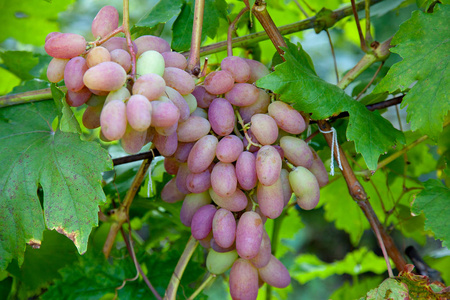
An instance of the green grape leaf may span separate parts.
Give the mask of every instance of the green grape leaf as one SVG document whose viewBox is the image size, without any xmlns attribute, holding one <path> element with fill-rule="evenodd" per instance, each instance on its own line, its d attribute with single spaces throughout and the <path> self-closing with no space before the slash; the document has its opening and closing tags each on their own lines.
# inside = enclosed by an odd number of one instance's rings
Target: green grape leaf
<svg viewBox="0 0 450 300">
<path fill-rule="evenodd" d="M 50 286 L 47 292 L 43 294 L 43 299 L 100 299 L 105 295 L 111 293 L 114 295 L 115 289 L 122 285 L 124 280 L 133 278 L 136 274 L 136 269 L 130 257 L 123 259 L 119 259 L 115 258 L 110 261 L 105 260 L 104 256 L 96 255 L 92 251 L 88 251 L 85 255 L 79 257 L 79 259 L 75 264 L 69 265 L 60 270 L 62 279 L 56 281 L 54 285 Z M 119 296 L 126 291 L 131 286 L 127 283 L 123 289 L 119 291 Z M 119 297 L 119 299 L 145 299 L 139 297 L 137 298 Z"/>
<path fill-rule="evenodd" d="M 101 185 L 101 172 L 112 167 L 112 162 L 107 152 L 94 142 L 81 141 L 78 134 L 53 131 L 51 125 L 58 112 L 51 100 L 35 103 L 25 104 L 0 109 L 0 161 L 4 162 L 3 171 L 0 177 L 0 269 L 4 269 L 13 258 L 17 259 L 20 267 L 24 259 L 25 243 L 36 246 L 41 245 L 43 228 L 54 229 L 72 240 L 80 253 L 85 253 L 89 235 L 93 226 L 98 224 L 98 205 L 106 200 Z M 38 197 L 38 191 L 42 188 L 43 197 Z"/>
<path fill-rule="evenodd" d="M 383 257 L 379 257 L 365 247 L 362 247 L 346 255 L 343 260 L 338 261 L 331 263 L 326 263 L 322 261 L 316 256 L 312 254 L 300 254 L 295 260 L 295 265 L 290 270 L 291 276 L 296 279 L 299 283 L 303 284 L 316 278 L 320 278 L 323 279 L 336 274 L 343 275 L 341 274 L 357 275 L 369 272 L 380 274 L 384 273 L 387 269 L 385 261 Z"/>
<path fill-rule="evenodd" d="M 450 84 L 449 60 L 450 44 L 450 30 L 448 23 L 450 16 L 450 5 L 436 5 L 434 12 L 430 14 L 419 11 L 414 11 L 411 18 L 402 24 L 392 40 L 391 44 L 397 46 L 389 50 L 402 56 L 403 60 L 393 65 L 387 74 L 375 89 L 375 94 L 386 91 L 393 92 L 399 89 L 403 91 L 411 88 L 402 101 L 402 107 L 407 107 L 407 121 L 411 123 L 411 129 L 420 131 L 435 139 L 442 131 L 444 119 L 450 109 L 450 97 L 448 91 Z"/>
<path fill-rule="evenodd" d="M 58 13 L 65 10 L 75 0 L 54 0 L 50 3 L 40 0 L 31 0 L 27 1 L 0 1 L 0 10 L 2 13 L 2 29 L 0 32 L 0 43 L 8 38 L 13 38 L 25 44 L 31 44 L 39 46 L 44 44 L 46 35 L 50 32 L 55 31 L 59 31 L 59 27 L 57 21 Z"/>
<path fill-rule="evenodd" d="M 47 288 L 55 279 L 59 279 L 62 277 L 57 271 L 67 265 L 74 263 L 77 259 L 77 250 L 71 241 L 54 231 L 45 230 L 43 235 L 43 239 L 40 249 L 35 249 L 28 245 L 25 254 L 24 263 L 20 269 L 17 264 L 12 263 L 8 266 L 7 271 L 21 281 L 21 283 L 18 295 L 20 299 L 28 299 L 35 295 L 40 294 L 42 288 Z"/>
<path fill-rule="evenodd" d="M 65 99 L 65 95 L 55 84 L 51 84 L 51 89 L 53 98 L 57 106 L 61 110 L 61 114 L 59 116 L 60 120 L 59 125 L 60 130 L 64 132 L 81 133 L 81 129 L 79 124 L 75 117 L 75 116 L 71 108 L 67 103 Z"/>
<path fill-rule="evenodd" d="M 0 57 L 3 61 L 3 65 L 11 72 L 23 80 L 29 80 L 35 78 L 30 72 L 39 62 L 39 58 L 35 56 L 32 52 L 24 51 L 6 51 L 0 53 Z"/>
<path fill-rule="evenodd" d="M 348 189 L 343 178 L 339 179 L 329 183 L 320 190 L 321 195 L 319 205 L 323 205 L 325 210 L 324 216 L 327 221 L 332 222 L 334 221 L 337 229 L 343 230 L 349 234 L 351 243 L 354 245 L 358 244 L 364 232 L 364 230 L 369 228 L 370 226 L 362 211 L 357 204 L 348 193 Z"/>
<path fill-rule="evenodd" d="M 31 79 L 33 80 L 22 81 L 19 85 L 15 86 L 9 94 L 13 94 L 25 92 L 48 88 L 50 87 L 50 82 L 39 79 Z"/>
<path fill-rule="evenodd" d="M 194 16 L 194 1 L 188 0 L 184 5 L 178 17 L 173 25 L 173 32 L 172 49 L 175 51 L 185 51 L 190 49 L 191 38 L 192 34 L 192 27 Z M 205 0 L 205 11 L 207 12 L 204 16 L 202 32 L 202 40 L 204 40 L 207 36 L 211 38 L 215 37 L 216 32 L 219 27 L 221 18 L 226 20 L 227 12 L 227 3 L 223 0 Z"/>
<path fill-rule="evenodd" d="M 430 179 L 424 183 L 425 189 L 417 195 L 412 207 L 413 214 L 419 214 L 423 212 L 426 218 L 425 224 L 425 228 L 433 231 L 436 237 L 443 241 L 443 247 L 450 247 L 450 229 L 448 225 L 448 217 L 450 214 L 450 190 L 448 187 L 444 186 L 442 182 L 438 180 Z"/>
<path fill-rule="evenodd" d="M 324 119 L 344 111 L 348 111 L 350 116 L 346 135 L 349 140 L 355 141 L 355 148 L 363 157 L 369 169 L 376 170 L 378 159 L 381 154 L 386 152 L 397 143 L 405 143 L 403 133 L 393 127 L 391 123 L 377 113 L 368 111 L 364 105 L 354 100 L 337 86 L 324 81 L 316 75 L 310 57 L 301 47 L 297 50 L 297 47 L 289 42 L 284 57 L 287 61 L 275 67 L 276 71 L 256 81 L 259 87 L 272 90 L 280 95 L 280 99 L 288 103 L 292 103 L 297 110 L 312 113 L 312 118 L 318 120 Z"/>
<path fill-rule="evenodd" d="M 19 78 L 15 75 L 9 71 L 1 67 L 0 68 L 0 78 L 2 79 L 0 82 L 0 95 L 3 95 L 9 93 L 16 86 L 21 82 L 20 78 Z"/>
<path fill-rule="evenodd" d="M 152 10 L 139 20 L 132 29 L 132 34 L 140 30 L 144 27 L 151 30 L 160 24 L 164 24 L 169 21 L 172 17 L 177 16 L 180 14 L 183 1 L 181 0 L 169 1 L 161 0 L 151 9 Z"/>
</svg>

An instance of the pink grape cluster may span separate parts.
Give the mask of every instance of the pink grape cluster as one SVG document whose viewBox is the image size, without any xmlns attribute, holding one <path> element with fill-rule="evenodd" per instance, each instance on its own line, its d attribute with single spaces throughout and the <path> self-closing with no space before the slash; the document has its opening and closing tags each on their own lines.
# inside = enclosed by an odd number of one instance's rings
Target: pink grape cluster
<svg viewBox="0 0 450 300">
<path fill-rule="evenodd" d="M 168 203 L 183 201 L 180 217 L 182 224 L 191 227 L 192 236 L 209 250 L 206 262 L 208 270 L 214 274 L 221 274 L 231 268 L 229 282 L 232 299 L 256 299 L 259 288 L 264 282 L 282 289 L 290 284 L 290 276 L 285 266 L 271 254 L 271 242 L 263 226 L 267 218 L 274 219 L 280 216 L 294 192 L 298 206 L 304 209 L 313 209 L 319 201 L 319 188 L 328 182 L 328 176 L 320 158 L 299 136 L 307 127 L 308 119 L 288 104 L 280 101 L 272 101 L 269 93 L 254 86 L 254 82 L 270 72 L 262 63 L 230 55 L 222 61 L 219 70 L 211 72 L 197 86 L 192 76 L 186 72 L 187 62 L 184 56 L 171 50 L 169 44 L 161 38 L 148 35 L 133 40 L 133 50 L 136 55 L 136 82 L 130 82 L 131 58 L 126 38 L 112 37 L 95 48 L 80 35 L 68 33 L 49 33 L 44 49 L 54 58 L 48 68 L 47 76 L 52 83 L 64 80 L 67 88 L 66 101 L 71 106 L 88 105 L 83 116 L 83 124 L 90 130 L 101 126 L 101 138 L 108 140 L 120 140 L 125 152 L 136 153 L 150 141 L 163 157 L 166 171 L 174 176 L 161 191 L 161 198 Z M 115 7 L 107 6 L 99 11 L 92 24 L 92 34 L 97 39 L 101 39 L 118 28 L 119 16 Z"/>
<path fill-rule="evenodd" d="M 198 107 L 190 117 L 199 121 L 187 131 L 179 131 L 173 142 L 155 143 L 156 148 L 166 157 L 164 164 L 167 172 L 175 176 L 166 184 L 161 195 L 163 200 L 170 203 L 183 201 L 180 217 L 182 224 L 191 227 L 192 234 L 204 247 L 209 249 L 206 264 L 209 271 L 214 274 L 221 274 L 231 267 L 229 283 L 231 296 L 235 299 L 255 299 L 261 283 L 267 283 L 275 287 L 283 288 L 290 284 L 290 276 L 284 265 L 271 254 L 270 239 L 263 226 L 267 218 L 275 219 L 280 216 L 295 192 L 298 204 L 304 209 L 313 209 L 319 201 L 319 188 L 328 182 L 328 176 L 321 160 L 305 141 L 298 137 L 307 127 L 305 119 L 299 112 L 284 102 L 270 100 L 269 94 L 253 85 L 255 81 L 270 72 L 261 62 L 230 56 L 221 61 L 221 69 L 207 75 L 202 85 L 196 86 L 192 94 L 196 97 Z M 179 128 L 183 128 L 183 123 L 179 123 Z"/>
<path fill-rule="evenodd" d="M 195 81 L 185 70 L 187 63 L 186 58 L 179 53 L 171 51 L 170 46 L 164 39 L 149 35 L 142 36 L 133 41 L 133 50 L 137 58 L 136 66 L 137 80 L 131 84 L 128 80 L 133 65 L 126 39 L 122 37 L 111 37 L 100 46 L 92 47 L 92 43 L 86 43 L 85 38 L 78 34 L 53 32 L 46 37 L 45 50 L 53 58 L 47 69 L 47 76 L 50 82 L 57 83 L 63 79 L 67 88 L 66 101 L 72 108 L 87 104 L 82 120 L 85 127 L 89 129 L 101 128 L 101 138 L 106 141 L 120 140 L 125 152 L 136 153 L 146 144 L 152 141 L 156 144 L 165 144 L 167 139 L 171 141 L 177 136 L 178 123 L 186 122 L 185 127 L 196 126 L 196 119 L 185 122 L 197 106 L 195 98 L 191 93 L 195 87 Z M 113 6 L 104 6 L 92 22 L 92 34 L 99 40 L 118 28 L 119 14 Z"/>
</svg>

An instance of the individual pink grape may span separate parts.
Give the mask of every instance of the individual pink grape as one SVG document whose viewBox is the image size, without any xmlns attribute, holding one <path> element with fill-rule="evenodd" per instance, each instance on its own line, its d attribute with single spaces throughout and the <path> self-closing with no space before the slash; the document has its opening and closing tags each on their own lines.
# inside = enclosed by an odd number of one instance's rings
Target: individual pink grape
<svg viewBox="0 0 450 300">
<path fill-rule="evenodd" d="M 135 130 L 130 126 L 128 124 L 124 135 L 122 136 L 121 141 L 122 148 L 128 153 L 130 154 L 134 154 L 139 152 L 145 144 L 146 136 L 146 131 L 137 131 Z"/>
<path fill-rule="evenodd" d="M 218 139 L 212 135 L 206 135 L 198 140 L 194 145 L 190 152 L 188 157 L 187 162 L 189 169 L 192 173 L 200 173 L 207 169 L 213 161 L 215 157 L 216 149 L 218 143 Z"/>
<path fill-rule="evenodd" d="M 288 271 L 284 265 L 275 257 L 272 254 L 269 263 L 265 266 L 258 269 L 259 275 L 263 281 L 272 286 L 278 288 L 283 288 L 287 287 L 290 283 L 291 279 Z"/>
<path fill-rule="evenodd" d="M 261 245 L 264 228 L 261 218 L 256 212 L 251 211 L 247 211 L 242 214 L 237 225 L 236 234 L 236 249 L 240 257 L 247 259 L 254 258 L 258 253 Z"/>
<path fill-rule="evenodd" d="M 128 51 L 127 51 L 123 49 L 115 49 L 110 52 L 111 60 L 112 61 L 117 63 L 123 67 L 126 73 L 130 72 L 132 67 L 131 60 L 131 56 Z"/>
<path fill-rule="evenodd" d="M 220 196 L 224 197 L 228 197 L 232 195 L 236 191 L 237 185 L 237 181 L 234 164 L 228 163 L 218 162 L 214 167 L 211 173 L 211 185 L 214 192 Z"/>
<path fill-rule="evenodd" d="M 267 217 L 271 219 L 275 219 L 280 216 L 283 210 L 284 206 L 284 199 L 282 183 L 280 178 L 278 178 L 275 183 L 269 186 L 262 185 L 260 181 L 258 184 L 257 187 L 257 197 L 259 206 L 262 214 Z"/>
<path fill-rule="evenodd" d="M 269 105 L 268 110 L 269 115 L 274 119 L 277 124 L 279 128 L 289 133 L 297 135 L 303 132 L 306 128 L 305 122 L 301 114 L 291 106 L 281 101 L 274 101 Z"/>
<path fill-rule="evenodd" d="M 125 103 L 127 99 L 129 99 L 131 95 L 130 94 L 129 90 L 125 87 L 123 86 L 116 90 L 110 91 L 106 97 L 104 104 L 105 105 L 111 101 L 114 100 L 119 100 L 124 102 Z"/>
<path fill-rule="evenodd" d="M 138 50 L 136 53 L 136 57 L 138 57 L 143 53 L 149 50 L 153 50 L 162 53 L 171 51 L 169 43 L 163 39 L 159 37 L 150 35 L 144 35 L 134 40 Z"/>
<path fill-rule="evenodd" d="M 258 271 L 249 261 L 245 259 L 239 258 L 234 263 L 231 269 L 229 279 L 230 290 L 230 294 L 233 300 L 254 300 L 257 298 L 259 285 L 258 280 Z"/>
<path fill-rule="evenodd" d="M 50 82 L 56 83 L 64 79 L 64 71 L 65 67 L 69 61 L 69 59 L 67 59 L 53 58 L 50 62 L 47 69 L 47 77 Z"/>
<path fill-rule="evenodd" d="M 283 168 L 280 173 L 280 176 L 283 192 L 284 206 L 286 206 L 289 202 L 292 196 L 292 192 L 293 194 L 289 181 L 289 171 Z"/>
<path fill-rule="evenodd" d="M 329 183 L 329 179 L 328 174 L 324 165 L 322 161 L 316 152 L 311 148 L 310 148 L 313 155 L 313 161 L 311 165 L 311 166 L 307 169 L 314 174 L 319 184 L 319 187 L 322 187 Z"/>
<path fill-rule="evenodd" d="M 243 58 L 235 56 L 229 56 L 225 58 L 224 58 L 221 63 L 221 69 L 227 71 L 231 74 L 235 81 L 235 82 L 242 83 L 247 82 L 250 78 L 250 67 Z"/>
<path fill-rule="evenodd" d="M 235 168 L 236 170 L 236 175 L 238 182 L 242 189 L 246 190 L 250 190 L 255 187 L 257 182 L 256 167 L 256 157 L 252 153 L 248 151 L 243 151 L 239 156 L 237 160 Z"/>
<path fill-rule="evenodd" d="M 228 135 L 233 131 L 236 121 L 236 119 L 232 105 L 226 100 L 222 98 L 217 98 L 212 101 L 209 107 L 208 114 L 208 118 L 212 128 L 214 132 L 220 136 L 224 136 Z"/>
<path fill-rule="evenodd" d="M 191 75 L 185 71 L 178 68 L 172 67 L 166 67 L 164 71 L 163 77 L 166 83 L 166 85 L 173 88 L 183 95 L 187 95 L 193 91 L 195 87 L 195 82 Z"/>
<path fill-rule="evenodd" d="M 89 69 L 84 73 L 83 82 L 88 88 L 96 90 L 109 91 L 117 90 L 125 84 L 127 77 L 127 75 L 122 66 L 114 62 L 109 61 L 101 63 Z"/>
<path fill-rule="evenodd" d="M 271 251 L 271 242 L 269 237 L 266 231 L 264 229 L 263 233 L 261 245 L 257 255 L 249 261 L 257 268 L 261 268 L 267 265 L 269 262 L 272 256 Z"/>
<path fill-rule="evenodd" d="M 251 126 L 250 128 L 257 139 L 262 145 L 268 145 L 273 144 L 277 140 L 278 136 L 278 127 L 274 119 L 268 115 L 264 114 L 256 114 L 251 117 Z"/>
<path fill-rule="evenodd" d="M 188 158 L 189 155 L 194 145 L 194 143 L 189 143 L 179 142 L 178 145 L 177 149 L 173 156 L 175 161 L 180 162 L 178 163 L 183 163 L 187 162 Z"/>
<path fill-rule="evenodd" d="M 247 197 L 243 191 L 239 189 L 236 189 L 236 190 L 231 196 L 223 197 L 214 192 L 214 191 L 211 187 L 209 190 L 210 195 L 213 200 L 218 206 L 234 212 L 236 212 L 241 211 L 247 207 L 248 201 Z"/>
<path fill-rule="evenodd" d="M 187 61 L 185 56 L 177 52 L 165 52 L 161 53 L 164 58 L 166 67 L 173 67 L 178 68 L 182 70 L 185 70 L 187 66 Z"/>
<path fill-rule="evenodd" d="M 61 34 L 61 32 L 51 32 L 49 33 L 48 33 L 45 39 L 45 43 L 46 42 L 51 38 L 53 37 Z"/>
<path fill-rule="evenodd" d="M 153 139 L 153 142 L 156 148 L 162 156 L 166 157 L 170 157 L 174 154 L 176 150 L 178 145 L 177 134 L 175 131 L 172 135 L 168 136 L 163 136 L 157 133 L 155 135 Z"/>
<path fill-rule="evenodd" d="M 224 208 L 220 208 L 220 209 L 216 211 L 212 221 L 212 228 L 213 236 L 215 241 L 220 247 L 227 248 L 232 246 L 235 241 L 236 225 L 236 221 L 233 214 L 228 210 Z"/>
<path fill-rule="evenodd" d="M 92 33 L 95 39 L 104 37 L 105 36 L 117 28 L 118 28 L 119 18 L 119 14 L 116 8 L 112 6 L 103 6 L 97 14 L 92 23 L 91 30 L 92 28 Z"/>
<path fill-rule="evenodd" d="M 132 92 L 134 94 L 139 94 L 144 96 L 150 101 L 156 100 L 162 96 L 163 96 L 165 92 L 166 84 L 163 78 L 156 74 L 151 73 L 140 76 L 133 85 Z"/>
<path fill-rule="evenodd" d="M 82 118 L 82 122 L 85 127 L 89 129 L 94 129 L 100 127 L 100 115 L 103 107 L 101 106 L 88 106 L 84 112 Z"/>
<path fill-rule="evenodd" d="M 256 173 L 259 180 L 261 184 L 268 186 L 273 185 L 278 179 L 280 175 L 282 165 L 282 161 L 280 156 L 277 150 L 273 146 L 268 145 L 264 146 L 258 151 L 255 164 L 256 164 Z"/>
<path fill-rule="evenodd" d="M 68 105 L 74 107 L 78 107 L 84 104 L 88 101 L 92 94 L 90 90 L 85 87 L 82 88 L 82 89 L 76 92 L 73 92 L 69 90 L 66 94 L 66 101 Z"/>
<path fill-rule="evenodd" d="M 285 136 L 280 139 L 280 145 L 284 152 L 285 158 L 295 166 L 301 166 L 307 168 L 311 167 L 313 160 L 313 155 L 309 147 L 306 142 L 299 138 L 291 136 Z"/>
<path fill-rule="evenodd" d="M 258 98 L 254 104 L 245 107 L 241 107 L 239 108 L 239 112 L 242 118 L 245 123 L 249 123 L 251 121 L 251 117 L 256 114 L 264 114 L 268 112 L 268 107 L 270 103 L 270 96 L 264 90 L 260 89 L 258 89 L 259 95 L 258 93 Z"/>
<path fill-rule="evenodd" d="M 178 109 L 166 96 L 164 101 L 156 100 L 151 102 L 152 108 L 151 125 L 155 127 L 168 127 L 178 122 L 180 114 Z"/>
<path fill-rule="evenodd" d="M 196 86 L 193 92 L 192 93 L 196 99 L 197 101 L 198 107 L 203 108 L 208 108 L 213 100 L 217 97 L 216 96 L 207 92 L 205 88 L 202 86 Z"/>
<path fill-rule="evenodd" d="M 161 199 L 166 202 L 169 203 L 175 203 L 181 201 L 185 198 L 186 194 L 180 192 L 176 185 L 176 178 L 174 177 L 168 182 L 166 184 L 163 188 L 161 192 Z"/>
<path fill-rule="evenodd" d="M 189 118 L 190 114 L 190 109 L 188 104 L 185 99 L 179 92 L 172 88 L 166 85 L 165 90 L 165 95 L 176 105 L 180 112 L 180 120 L 181 122 L 185 121 Z"/>
<path fill-rule="evenodd" d="M 88 67 L 90 68 L 102 62 L 109 61 L 111 61 L 111 55 L 109 51 L 105 48 L 101 46 L 97 46 L 97 47 L 91 49 L 88 53 L 86 57 L 86 62 Z"/>
<path fill-rule="evenodd" d="M 216 95 L 224 94 L 232 89 L 234 85 L 234 79 L 230 73 L 226 71 L 222 70 L 220 71 L 214 71 L 207 75 L 204 81 L 204 86 L 207 92 Z"/>
<path fill-rule="evenodd" d="M 207 191 L 211 186 L 211 174 L 210 170 L 206 169 L 206 170 L 200 173 L 191 173 L 187 176 L 186 180 L 186 184 L 188 189 L 191 193 L 201 193 Z"/>
<path fill-rule="evenodd" d="M 165 127 L 154 127 L 155 131 L 159 134 L 163 136 L 169 136 L 175 133 L 176 133 L 178 127 L 178 123 L 174 123 L 173 125 Z"/>
<path fill-rule="evenodd" d="M 75 57 L 70 59 L 66 66 L 64 70 L 64 79 L 67 89 L 73 92 L 77 92 L 81 90 L 85 85 L 83 82 L 83 77 L 88 68 L 86 61 L 83 57 Z"/>
<path fill-rule="evenodd" d="M 246 82 L 251 83 L 255 83 L 258 79 L 263 77 L 269 74 L 270 73 L 268 69 L 265 65 L 258 61 L 249 59 L 245 59 L 250 68 L 250 77 L 248 81 Z"/>
<path fill-rule="evenodd" d="M 186 163 L 180 163 L 179 166 L 178 171 L 176 175 L 176 185 L 179 190 L 183 193 L 186 194 L 190 193 L 187 187 L 187 185 L 186 181 L 187 177 L 190 173 Z"/>
<path fill-rule="evenodd" d="M 222 162 L 229 163 L 236 161 L 241 153 L 243 152 L 243 143 L 241 139 L 234 135 L 229 135 L 222 138 L 217 145 L 216 150 L 216 155 L 218 159 Z"/>
<path fill-rule="evenodd" d="M 166 157 L 164 160 L 164 168 L 168 174 L 172 175 L 176 175 L 178 171 L 179 166 L 179 162 L 173 157 Z"/>
<path fill-rule="evenodd" d="M 209 204 L 199 208 L 194 214 L 192 218 L 191 227 L 191 231 L 192 235 L 195 239 L 200 240 L 206 238 L 212 229 L 213 219 L 217 210 L 215 206 L 211 204 Z"/>
<path fill-rule="evenodd" d="M 180 142 L 194 142 L 198 140 L 209 133 L 211 126 L 209 122 L 205 119 L 201 117 L 195 116 L 190 116 L 187 120 L 179 124 L 177 130 Z"/>
<path fill-rule="evenodd" d="M 113 100 L 105 105 L 101 113 L 100 120 L 103 135 L 109 140 L 117 140 L 121 138 L 125 133 L 127 124 L 126 113 L 126 108 L 125 103 L 119 100 Z"/>
<path fill-rule="evenodd" d="M 146 131 L 150 127 L 152 114 L 152 105 L 145 96 L 139 95 L 132 95 L 129 99 L 126 105 L 126 110 L 127 118 L 128 122 L 133 129 L 137 131 Z"/>
<path fill-rule="evenodd" d="M 206 238 L 199 240 L 199 244 L 205 249 L 210 249 L 211 247 L 212 232 L 210 232 Z"/>
<path fill-rule="evenodd" d="M 252 105 L 258 100 L 259 94 L 259 89 L 255 86 L 251 84 L 245 83 L 236 83 L 230 91 L 225 94 L 225 98 L 232 104 L 236 106 L 241 107 Z"/>
<path fill-rule="evenodd" d="M 86 48 L 86 41 L 84 37 L 80 35 L 71 33 L 60 33 L 52 37 L 45 42 L 45 51 L 51 56 L 55 58 L 66 59 L 70 59 L 80 55 L 84 53 Z"/>
<path fill-rule="evenodd" d="M 180 212 L 180 219 L 181 223 L 190 228 L 192 222 L 192 218 L 197 211 L 199 209 L 203 206 L 207 205 L 211 203 L 211 199 L 208 192 L 197 194 L 193 194 L 193 193 L 186 195 Z"/>
<path fill-rule="evenodd" d="M 319 201 L 320 197 L 320 188 L 316 178 L 309 170 L 300 166 L 290 172 L 289 177 L 289 181 L 292 189 L 297 198 L 297 203 L 301 208 L 306 210 L 310 210 L 316 207 Z"/>
</svg>

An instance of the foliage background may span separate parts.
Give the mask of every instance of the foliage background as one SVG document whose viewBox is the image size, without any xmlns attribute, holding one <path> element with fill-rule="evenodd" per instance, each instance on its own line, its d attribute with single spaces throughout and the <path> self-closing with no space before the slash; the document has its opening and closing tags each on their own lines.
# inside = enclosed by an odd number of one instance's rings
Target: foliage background
<svg viewBox="0 0 450 300">
<path fill-rule="evenodd" d="M 361 297 L 387 277 L 386 266 L 374 236 L 362 212 L 349 195 L 344 179 L 338 173 L 321 192 L 321 200 L 317 209 L 310 211 L 290 209 L 286 215 L 275 222 L 267 221 L 266 228 L 270 235 L 274 226 L 281 226 L 275 255 L 288 267 L 293 279 L 289 287 L 282 290 L 274 289 L 274 296 L 280 299 L 351 299 Z M 102 223 L 91 232 L 88 251 L 81 257 L 71 241 L 54 231 L 45 230 L 41 249 L 35 249 L 27 245 L 24 261 L 20 269 L 16 259 L 4 271 L 0 271 L 0 299 L 24 299 L 37 296 L 46 299 L 110 299 L 122 281 L 135 275 L 134 266 L 119 236 L 110 260 L 106 261 L 100 253 L 111 223 Z M 54 0 L 50 2 L 39 0 L 9 1 L 1 0 L 0 30 L 0 94 L 15 93 L 49 87 L 45 77 L 46 66 L 50 60 L 43 49 L 45 36 L 52 31 L 79 33 L 91 40 L 90 23 L 100 8 L 105 5 L 113 5 L 121 12 L 122 1 Z M 408 152 L 408 166 L 402 156 L 377 172 L 362 183 L 380 220 L 387 227 L 401 251 L 410 245 L 414 245 L 430 266 L 439 271 L 446 284 L 450 282 L 450 253 L 425 226 L 425 216 L 418 211 L 416 216 L 411 215 L 410 204 L 420 190 L 404 190 L 404 186 L 421 188 L 427 179 L 442 179 L 449 186 L 447 164 L 450 134 L 447 126 L 440 136 L 419 145 Z M 147 178 L 132 206 L 130 214 L 137 256 L 147 275 L 159 292 L 163 293 L 190 233 L 178 220 L 181 204 L 165 204 L 159 197 L 159 192 L 171 176 L 163 172 L 162 161 L 156 159 L 152 165 L 153 192 L 149 187 Z M 172 47 L 179 51 L 187 51 L 191 37 L 183 32 L 183 24 L 189 24 L 189 12 L 193 1 L 166 1 L 162 9 L 177 12 L 152 28 L 141 26 L 132 29 L 137 35 L 155 33 L 172 42 Z M 382 2 L 372 7 L 372 30 L 376 40 L 383 41 L 396 33 L 400 25 L 411 17 L 411 12 L 418 9 L 422 2 L 394 0 Z M 318 75 L 330 83 L 336 84 L 332 57 L 325 31 L 316 34 L 312 29 L 287 36 L 294 44 L 300 41 L 304 49 L 311 57 Z M 362 56 L 353 17 L 348 17 L 338 22 L 330 31 L 336 53 L 340 76 L 356 64 Z M 206 1 L 214 9 L 206 12 L 208 28 L 204 45 L 225 40 L 227 27 L 226 14 L 231 20 L 243 6 L 239 1 Z M 136 163 L 115 167 L 115 175 L 110 171 L 103 175 L 106 203 L 100 206 L 105 213 L 111 208 L 111 199 L 122 199 L 140 164 Z M 189 296 L 201 282 L 205 274 L 204 264 L 205 252 L 199 246 L 188 266 L 179 291 L 180 299 Z M 294 2 L 278 0 L 268 2 L 268 8 L 277 26 L 289 24 L 304 18 Z M 350 155 L 356 171 L 365 176 L 367 169 L 361 156 L 355 152 L 354 144 L 344 139 L 348 120 L 339 120 L 333 124 L 338 130 L 341 144 Z M 236 49 L 234 55 L 251 56 L 270 66 L 275 49 L 269 40 L 245 49 Z M 393 107 L 382 113 L 397 128 L 403 128 L 408 144 L 420 137 L 422 133 L 409 131 L 405 110 L 400 110 L 400 120 Z M 145 22 L 145 15 L 159 2 L 155 1 L 132 0 L 130 4 L 131 24 Z M 147 299 L 148 291 L 142 279 L 128 283 L 119 292 L 119 297 L 125 299 Z M 228 297 L 227 284 L 220 276 L 199 298 L 224 299 Z M 345 90 L 348 94 L 355 95 L 367 84 L 378 66 L 372 66 Z M 316 137 L 312 143 L 328 167 L 331 152 L 322 137 Z M 317 11 L 324 7 L 332 10 L 340 7 L 349 1 L 327 0 L 308 3 Z M 237 32 L 239 36 L 262 30 L 258 22 L 254 21 L 254 27 L 248 29 L 248 17 L 240 21 Z M 114 158 L 126 155 L 118 144 L 101 142 L 102 147 Z M 390 66 L 402 59 L 394 52 L 386 62 L 375 83 L 385 76 Z M 93 132 L 82 127 L 82 140 L 98 142 L 98 130 Z M 209 68 L 214 68 L 227 53 L 222 52 L 209 55 Z M 79 122 L 84 107 L 73 110 Z M 13 108 L 1 109 L 6 116 L 17 108 Z M 261 289 L 259 298 L 265 299 L 265 289 Z M 444 199 L 444 208 L 448 208 L 448 199 Z M 385 155 L 394 153 L 394 148 Z"/>
</svg>

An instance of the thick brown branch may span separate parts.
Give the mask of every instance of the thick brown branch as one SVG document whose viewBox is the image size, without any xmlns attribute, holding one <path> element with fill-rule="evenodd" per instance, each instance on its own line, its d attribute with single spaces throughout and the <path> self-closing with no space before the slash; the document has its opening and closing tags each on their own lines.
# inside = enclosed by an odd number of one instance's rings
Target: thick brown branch
<svg viewBox="0 0 450 300">
<path fill-rule="evenodd" d="M 191 41 L 191 47 L 188 62 L 187 68 L 186 70 L 190 73 L 195 76 L 199 75 L 201 71 L 200 64 L 200 49 L 202 32 L 203 18 L 205 4 L 205 0 L 196 0 L 195 5 L 193 25 L 193 29 Z"/>
</svg>

